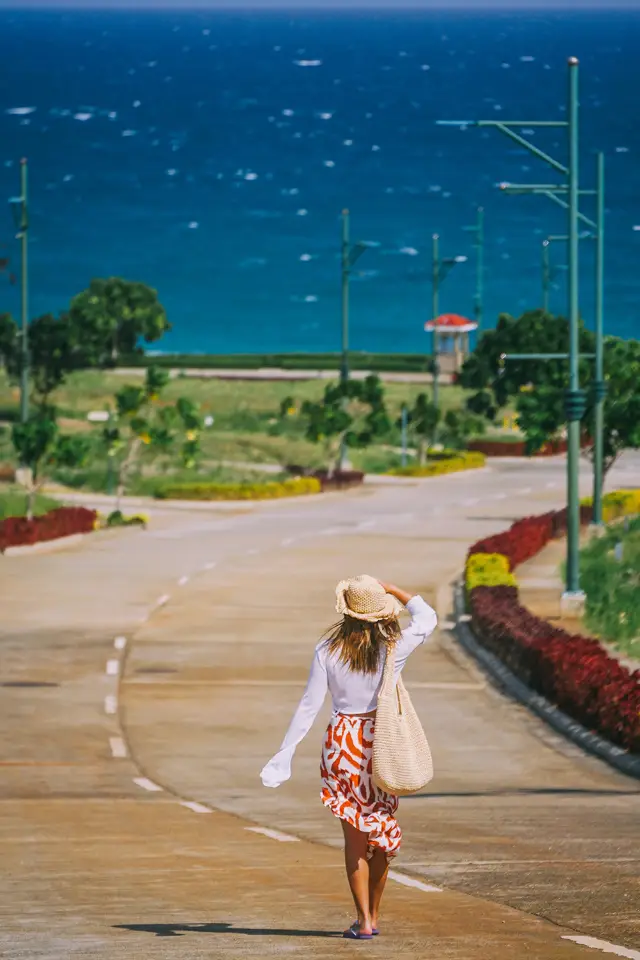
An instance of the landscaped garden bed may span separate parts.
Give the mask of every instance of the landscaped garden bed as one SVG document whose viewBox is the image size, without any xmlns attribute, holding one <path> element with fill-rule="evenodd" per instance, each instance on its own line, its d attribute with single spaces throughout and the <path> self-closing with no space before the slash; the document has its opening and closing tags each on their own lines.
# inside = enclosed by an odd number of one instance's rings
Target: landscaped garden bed
<svg viewBox="0 0 640 960">
<path fill-rule="evenodd" d="M 584 726 L 633 753 L 640 753 L 640 671 L 632 672 L 608 654 L 598 641 L 592 638 L 571 634 L 535 616 L 520 604 L 518 590 L 513 571 L 520 564 L 536 555 L 550 540 L 566 532 L 566 510 L 520 519 L 505 532 L 479 541 L 469 551 L 466 570 L 466 587 L 473 631 L 478 641 L 497 656 L 525 684 Z M 605 509 L 608 519 L 640 511 L 640 491 L 619 491 L 605 497 Z M 586 503 L 581 507 L 583 523 L 591 519 L 591 507 Z"/>
<path fill-rule="evenodd" d="M 276 482 L 248 483 L 208 483 L 204 482 L 178 483 L 167 483 L 156 488 L 155 495 L 157 499 L 169 499 L 202 501 L 223 500 L 227 501 L 275 499 L 320 493 L 322 488 L 319 480 L 314 477 L 302 477 Z"/>
<path fill-rule="evenodd" d="M 8 517 L 0 522 L 0 553 L 4 553 L 8 548 L 25 546 L 59 539 L 75 535 L 90 533 L 96 528 L 97 512 L 81 507 L 60 507 L 28 520 L 26 517 Z"/>
<path fill-rule="evenodd" d="M 423 465 L 416 464 L 391 470 L 389 474 L 394 476 L 413 477 L 419 478 L 424 477 L 438 476 L 466 470 L 482 468 L 485 464 L 485 457 L 482 453 L 463 451 L 444 452 L 429 455 L 429 460 Z"/>
</svg>

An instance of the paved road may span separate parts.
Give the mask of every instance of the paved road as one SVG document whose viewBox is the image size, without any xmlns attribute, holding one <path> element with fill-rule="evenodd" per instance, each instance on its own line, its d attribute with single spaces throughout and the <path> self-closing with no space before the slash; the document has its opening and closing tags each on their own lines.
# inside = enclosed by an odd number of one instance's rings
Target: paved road
<svg viewBox="0 0 640 960">
<path fill-rule="evenodd" d="M 335 823 L 317 801 L 318 726 L 300 748 L 293 780 L 279 791 L 263 791 L 256 772 L 277 745 L 299 694 L 315 639 L 331 617 L 332 586 L 339 577 L 364 570 L 405 583 L 447 608 L 447 584 L 461 566 L 469 542 L 525 513 L 561 504 L 562 463 L 502 464 L 485 471 L 397 487 L 370 487 L 352 494 L 225 511 L 155 509 L 151 529 L 109 532 L 67 552 L 2 560 L 2 677 L 0 763 L 1 957 L 174 957 L 171 936 L 182 936 L 180 956 L 334 955 L 354 947 L 328 938 L 349 920 Z M 583 936 L 638 948 L 639 787 L 558 740 L 529 715 L 494 692 L 458 652 L 445 628 L 411 664 L 408 679 L 433 743 L 438 776 L 424 796 L 404 800 L 400 809 L 406 842 L 389 899 L 388 923 L 394 957 L 541 958 L 594 956 L 593 949 L 562 938 Z M 630 458 L 618 479 L 638 482 L 637 461 Z"/>
</svg>

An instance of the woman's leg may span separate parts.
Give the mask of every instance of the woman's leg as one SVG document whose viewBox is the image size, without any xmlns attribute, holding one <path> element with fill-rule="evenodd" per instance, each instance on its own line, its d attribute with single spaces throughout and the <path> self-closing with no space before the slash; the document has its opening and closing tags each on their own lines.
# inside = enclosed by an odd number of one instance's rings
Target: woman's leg
<svg viewBox="0 0 640 960">
<path fill-rule="evenodd" d="M 356 908 L 359 927 L 361 933 L 371 933 L 371 918 L 369 902 L 369 863 L 367 859 L 368 834 L 358 830 L 346 822 L 341 820 L 345 842 L 345 863 L 348 880 Z"/>
<path fill-rule="evenodd" d="M 389 866 L 386 852 L 378 848 L 374 852 L 373 856 L 369 862 L 369 903 L 372 927 L 377 928 L 378 926 L 380 904 L 387 878 Z"/>
</svg>

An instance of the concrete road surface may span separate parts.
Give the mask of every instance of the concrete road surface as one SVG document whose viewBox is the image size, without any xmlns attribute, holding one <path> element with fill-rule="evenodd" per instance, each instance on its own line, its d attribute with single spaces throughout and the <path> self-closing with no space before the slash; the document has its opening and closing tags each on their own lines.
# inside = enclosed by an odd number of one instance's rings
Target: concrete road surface
<svg viewBox="0 0 640 960">
<path fill-rule="evenodd" d="M 585 959 L 603 950 L 640 959 L 640 787 L 560 740 L 525 711 L 499 695 L 460 653 L 446 627 L 449 587 L 472 540 L 505 527 L 518 516 L 562 504 L 564 463 L 555 460 L 531 464 L 502 462 L 485 471 L 305 500 L 220 511 L 154 509 L 150 530 L 107 531 L 63 552 L 0 559 L 2 614 L 0 636 L 0 956 L 9 958 L 230 957 L 277 955 L 331 957 L 363 949 L 393 957 Z M 291 782 L 275 792 L 260 787 L 259 767 L 276 750 L 304 684 L 312 648 L 333 618 L 332 597 L 336 579 L 366 571 L 421 592 L 444 613 L 442 630 L 410 663 L 406 678 L 435 750 L 436 778 L 424 794 L 400 802 L 405 843 L 390 886 L 382 938 L 365 946 L 343 942 L 338 933 L 352 920 L 339 849 L 339 827 L 318 800 L 319 721 L 299 750 Z M 639 461 L 629 456 L 610 485 L 638 484 Z"/>
</svg>

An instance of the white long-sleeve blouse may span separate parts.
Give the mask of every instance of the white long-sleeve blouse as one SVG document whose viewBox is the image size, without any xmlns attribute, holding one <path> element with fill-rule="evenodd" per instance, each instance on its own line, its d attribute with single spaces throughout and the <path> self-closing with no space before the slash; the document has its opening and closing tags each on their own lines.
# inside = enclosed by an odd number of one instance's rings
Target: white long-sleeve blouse
<svg viewBox="0 0 640 960">
<path fill-rule="evenodd" d="M 364 714 L 375 710 L 384 667 L 383 657 L 376 673 L 371 674 L 355 672 L 339 660 L 338 655 L 329 653 L 327 641 L 323 640 L 317 645 L 306 688 L 278 753 L 266 764 L 261 773 L 262 783 L 268 787 L 277 787 L 290 778 L 292 760 L 297 746 L 309 731 L 321 708 L 328 689 L 331 694 L 334 712 L 344 714 Z M 436 612 L 419 596 L 414 596 L 407 604 L 407 609 L 411 616 L 410 624 L 402 633 L 395 647 L 395 674 L 397 680 L 410 654 L 432 634 L 437 624 Z"/>
</svg>

